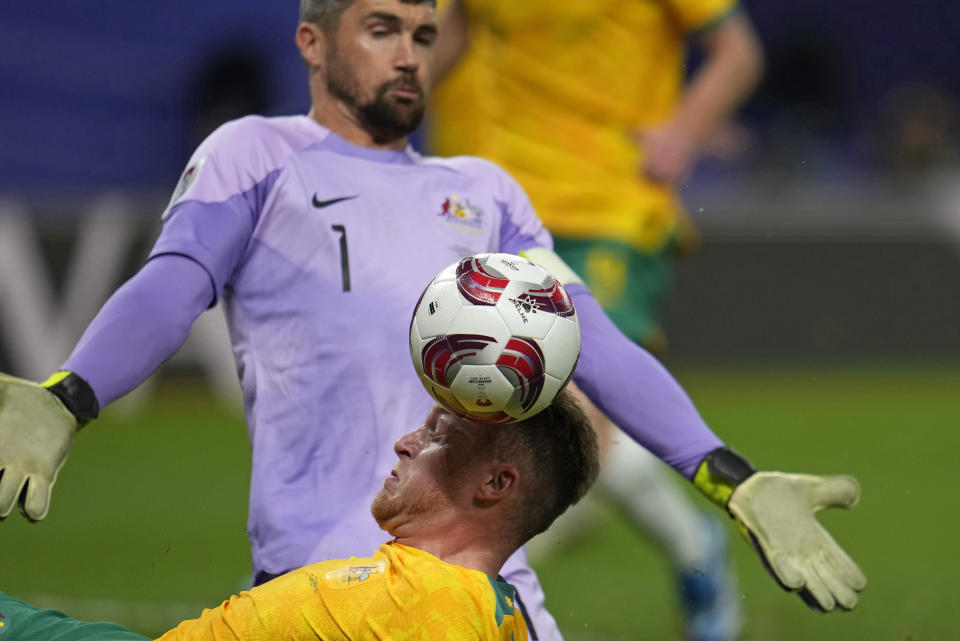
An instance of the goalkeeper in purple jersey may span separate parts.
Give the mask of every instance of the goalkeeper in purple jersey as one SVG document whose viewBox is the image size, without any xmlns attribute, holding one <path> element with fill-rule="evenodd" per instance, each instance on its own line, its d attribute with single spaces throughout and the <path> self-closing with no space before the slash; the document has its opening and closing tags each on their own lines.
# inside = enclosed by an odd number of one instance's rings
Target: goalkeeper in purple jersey
<svg viewBox="0 0 960 641">
<path fill-rule="evenodd" d="M 852 506 L 860 492 L 854 480 L 758 472 L 711 433 L 682 389 L 656 360 L 617 331 L 576 276 L 551 250 L 551 241 L 517 182 L 491 163 L 472 157 L 423 158 L 406 145 L 423 114 L 437 29 L 430 0 L 303 0 L 296 41 L 307 67 L 313 105 L 308 115 L 276 118 L 249 117 L 225 124 L 196 149 L 164 215 L 162 232 L 144 267 L 107 301 L 60 370 L 41 385 L 0 376 L 0 517 L 6 517 L 18 502 L 29 519 L 41 520 L 48 511 L 50 491 L 78 428 L 97 416 L 98 410 L 135 388 L 183 343 L 195 318 L 218 301 L 226 313 L 242 388 L 253 455 L 248 528 L 257 583 L 307 563 L 346 556 L 359 545 L 376 545 L 381 535 L 366 513 L 392 460 L 391 444 L 432 405 L 409 362 L 407 331 L 410 314 L 424 285 L 443 267 L 464 255 L 496 251 L 520 253 L 554 273 L 567 287 L 581 320 L 583 343 L 575 380 L 582 390 L 627 433 L 687 478 L 740 521 L 778 582 L 820 609 L 853 608 L 866 581 L 861 571 L 811 515 L 823 506 Z M 516 587 L 529 616 L 531 638 L 561 638 L 522 549 L 505 564 L 502 574 Z"/>
</svg>

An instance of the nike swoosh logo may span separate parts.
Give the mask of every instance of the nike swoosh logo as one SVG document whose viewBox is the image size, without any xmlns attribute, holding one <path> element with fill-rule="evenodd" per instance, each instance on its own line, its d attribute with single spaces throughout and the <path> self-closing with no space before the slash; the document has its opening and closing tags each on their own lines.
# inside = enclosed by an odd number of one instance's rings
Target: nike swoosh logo
<svg viewBox="0 0 960 641">
<path fill-rule="evenodd" d="M 344 201 L 353 199 L 358 198 L 358 195 L 346 196 L 332 199 L 328 200 L 319 200 L 316 194 L 314 194 L 312 201 L 313 206 L 316 208 L 324 208 L 337 203 Z"/>
</svg>

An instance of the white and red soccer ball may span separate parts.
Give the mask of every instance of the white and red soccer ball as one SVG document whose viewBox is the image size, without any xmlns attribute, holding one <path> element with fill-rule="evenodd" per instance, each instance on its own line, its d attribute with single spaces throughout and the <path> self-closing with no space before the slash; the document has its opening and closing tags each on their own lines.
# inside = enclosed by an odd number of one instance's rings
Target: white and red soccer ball
<svg viewBox="0 0 960 641">
<path fill-rule="evenodd" d="M 571 298 L 550 273 L 524 258 L 510 254 L 494 253 L 466 257 L 442 270 L 425 289 L 415 309 L 410 328 L 410 352 L 416 371 L 427 390 L 438 402 L 453 412 L 479 422 L 508 423 L 532 416 L 547 406 L 571 378 L 579 356 L 581 342 L 579 324 Z"/>
</svg>

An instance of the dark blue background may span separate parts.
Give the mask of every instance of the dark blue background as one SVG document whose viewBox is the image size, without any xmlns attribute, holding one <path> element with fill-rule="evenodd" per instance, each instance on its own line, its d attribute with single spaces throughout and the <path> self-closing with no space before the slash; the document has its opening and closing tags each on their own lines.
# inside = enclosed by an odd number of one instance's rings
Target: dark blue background
<svg viewBox="0 0 960 641">
<path fill-rule="evenodd" d="M 121 189 L 165 189 L 174 183 L 195 143 L 216 113 L 203 115 L 202 89 L 219 61 L 232 60 L 237 70 L 249 69 L 256 110 L 268 114 L 304 113 L 309 106 L 304 69 L 293 43 L 298 3 L 255 0 L 142 2 L 122 0 L 31 2 L 7 0 L 0 9 L 0 192 L 35 195 Z M 905 2 L 901 0 L 847 1 L 814 0 L 762 2 L 745 2 L 765 44 L 769 68 L 764 84 L 745 110 L 745 120 L 759 133 L 795 128 L 801 136 L 819 136 L 840 150 L 879 122 L 891 88 L 920 80 L 939 87 L 954 98 L 960 94 L 960 48 L 954 38 L 960 29 L 956 1 Z"/>
</svg>

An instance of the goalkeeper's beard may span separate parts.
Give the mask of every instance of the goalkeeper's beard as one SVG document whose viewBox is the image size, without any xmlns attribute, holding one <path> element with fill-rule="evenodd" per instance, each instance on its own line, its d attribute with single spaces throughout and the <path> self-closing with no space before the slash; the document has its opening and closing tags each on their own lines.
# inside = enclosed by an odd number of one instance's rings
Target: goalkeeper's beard
<svg viewBox="0 0 960 641">
<path fill-rule="evenodd" d="M 346 67 L 338 61 L 335 55 L 332 51 L 327 64 L 328 73 L 326 82 L 328 93 L 350 108 L 366 131 L 370 133 L 377 144 L 386 144 L 408 136 L 416 130 L 422 120 L 425 110 L 424 92 L 415 76 L 404 76 L 384 83 L 378 87 L 373 98 L 369 102 L 361 103 L 358 97 L 359 90 L 354 78 Z M 403 88 L 417 91 L 420 97 L 414 100 L 402 101 L 388 96 L 388 92 L 397 88 Z"/>
</svg>

